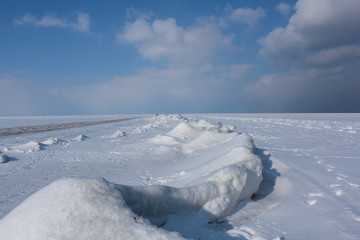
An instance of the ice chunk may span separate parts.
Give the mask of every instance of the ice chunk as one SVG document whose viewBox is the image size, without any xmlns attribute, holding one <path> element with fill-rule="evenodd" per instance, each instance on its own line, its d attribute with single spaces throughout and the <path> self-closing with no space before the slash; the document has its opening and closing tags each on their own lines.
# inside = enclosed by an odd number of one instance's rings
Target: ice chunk
<svg viewBox="0 0 360 240">
<path fill-rule="evenodd" d="M 18 145 L 10 148 L 12 150 L 18 151 L 20 152 L 29 153 L 43 150 L 44 148 L 44 144 L 41 143 L 36 141 L 31 141 L 27 143 L 22 145 Z"/>
<path fill-rule="evenodd" d="M 120 192 L 115 189 L 114 185 L 103 179 L 63 179 L 55 182 L 37 192 L 26 200 L 0 221 L 0 235 L 2 240 L 26 240 L 51 239 L 55 240 L 70 239 L 85 240 L 105 239 L 109 240 L 126 239 L 184 239 L 177 233 L 171 233 L 152 225 L 145 219 L 134 214 L 126 205 Z"/>
<path fill-rule="evenodd" d="M 0 154 L 0 164 L 3 163 L 7 163 L 9 160 L 8 156 L 6 155 Z"/>
<path fill-rule="evenodd" d="M 41 142 L 42 144 L 47 145 L 51 145 L 64 142 L 65 141 L 59 140 L 61 139 L 50 137 L 52 138 L 50 138 L 45 141 Z"/>
<path fill-rule="evenodd" d="M 73 139 L 76 141 L 83 141 L 88 138 L 90 138 L 88 136 L 84 135 L 79 135 Z"/>
<path fill-rule="evenodd" d="M 115 138 L 122 137 L 126 136 L 126 133 L 120 130 L 118 131 L 117 131 L 111 136 Z"/>
</svg>

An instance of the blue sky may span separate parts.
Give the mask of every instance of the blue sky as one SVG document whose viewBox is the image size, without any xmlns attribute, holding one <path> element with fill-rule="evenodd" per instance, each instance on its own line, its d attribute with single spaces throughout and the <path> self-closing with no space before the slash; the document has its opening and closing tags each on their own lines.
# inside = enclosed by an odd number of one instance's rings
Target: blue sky
<svg viewBox="0 0 360 240">
<path fill-rule="evenodd" d="M 139 113 L 292 112 L 360 112 L 360 30 L 360 1 L 356 0 L 293 0 L 191 1 L 15 1 L 0 2 L 0 115 L 106 114 Z"/>
</svg>

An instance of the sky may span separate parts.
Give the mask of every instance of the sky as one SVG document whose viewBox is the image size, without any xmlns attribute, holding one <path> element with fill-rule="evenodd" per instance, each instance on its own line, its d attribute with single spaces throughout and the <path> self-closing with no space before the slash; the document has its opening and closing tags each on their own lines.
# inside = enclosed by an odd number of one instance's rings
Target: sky
<svg viewBox="0 0 360 240">
<path fill-rule="evenodd" d="M 360 112 L 360 0 L 246 0 L 226 1 L 204 0 L 190 1 L 186 0 L 160 1 L 135 0 L 111 1 L 44 1 L 6 0 L 0 2 L 0 116 L 98 114 L 167 113 L 225 113 L 292 112 Z"/>
</svg>

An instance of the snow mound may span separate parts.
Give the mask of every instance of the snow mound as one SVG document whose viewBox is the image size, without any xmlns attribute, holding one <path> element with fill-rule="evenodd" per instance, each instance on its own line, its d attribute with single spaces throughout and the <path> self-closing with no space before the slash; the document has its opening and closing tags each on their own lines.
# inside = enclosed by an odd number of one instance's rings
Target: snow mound
<svg viewBox="0 0 360 240">
<path fill-rule="evenodd" d="M 195 126 L 199 128 L 209 129 L 214 128 L 220 128 L 221 126 L 221 124 L 219 123 L 214 123 L 209 120 L 202 119 L 197 121 L 196 121 L 192 124 Z"/>
<path fill-rule="evenodd" d="M 49 239 L 57 240 L 68 239 L 86 240 L 99 239 L 115 240 L 122 239 L 183 239 L 176 233 L 171 233 L 152 225 L 145 219 L 134 214 L 126 205 L 120 192 L 115 188 L 114 184 L 110 183 L 103 179 L 63 179 L 55 182 L 37 192 L 31 196 L 0 221 L 0 234 L 2 240 L 24 239 L 28 240 Z"/>
<path fill-rule="evenodd" d="M 201 184 L 183 188 L 177 188 L 160 185 L 138 186 L 127 186 L 117 185 L 117 187 L 123 195 L 126 202 L 134 212 L 149 219 L 155 223 L 165 222 L 170 217 L 175 214 L 184 215 L 188 214 L 192 215 L 196 215 L 198 219 L 204 223 L 207 223 L 227 215 L 242 200 L 249 198 L 258 188 L 262 179 L 262 174 L 261 160 L 254 156 L 253 158 L 223 168 L 218 171 Z M 232 153 L 228 157 L 232 157 L 236 154 Z M 235 148 L 234 152 L 239 152 Z"/>
<path fill-rule="evenodd" d="M 155 137 L 150 139 L 149 141 L 152 143 L 162 145 L 166 145 L 170 146 L 179 144 L 179 143 L 174 137 L 166 135 L 160 134 Z"/>
<path fill-rule="evenodd" d="M 181 123 L 169 132 L 166 134 L 169 136 L 171 136 L 181 140 L 189 141 L 194 139 L 200 135 L 202 133 L 203 129 L 199 129 L 187 123 L 181 122 L 183 123 Z"/>
<path fill-rule="evenodd" d="M 118 131 L 117 131 L 113 134 L 112 135 L 113 138 L 117 138 L 126 136 L 126 133 L 120 130 Z"/>
<path fill-rule="evenodd" d="M 63 143 L 64 141 L 57 138 L 54 138 L 52 137 L 50 138 L 45 141 L 41 142 L 41 144 L 46 145 L 52 145 L 60 143 Z"/>
<path fill-rule="evenodd" d="M 90 138 L 88 136 L 84 135 L 78 135 L 78 136 L 73 139 L 73 140 L 78 141 L 83 141 L 88 138 Z"/>
<path fill-rule="evenodd" d="M 44 150 L 45 145 L 42 143 L 35 141 L 30 141 L 27 143 L 22 145 L 18 145 L 10 148 L 10 150 L 12 150 L 20 152 L 28 153 L 35 152 L 39 151 Z"/>
<path fill-rule="evenodd" d="M 196 151 L 203 150 L 207 149 L 214 146 L 225 142 L 228 141 L 240 133 L 235 132 L 230 134 L 222 133 L 224 132 L 210 131 L 205 131 L 195 139 L 194 140 L 184 144 L 183 147 L 183 152 L 187 154 L 189 154 Z"/>
<path fill-rule="evenodd" d="M 161 145 L 177 145 L 181 149 L 184 154 L 188 154 L 192 153 L 196 151 L 207 149 L 214 146 L 225 142 L 231 139 L 240 133 L 234 131 L 236 127 L 232 126 L 224 126 L 220 123 L 213 123 L 207 120 L 186 120 L 186 122 L 181 122 L 174 128 L 165 134 L 160 134 L 150 139 L 150 142 Z"/>
<path fill-rule="evenodd" d="M 150 123 L 142 127 L 140 127 L 135 130 L 135 132 L 140 133 L 148 131 L 148 130 L 158 128 L 162 126 L 167 126 L 169 125 L 171 121 L 178 120 L 187 120 L 183 116 L 179 114 L 177 115 L 162 115 L 157 114 L 154 116 L 146 119 L 152 123 Z"/>
<path fill-rule="evenodd" d="M 4 155 L 0 153 L 0 164 L 5 163 L 6 163 L 10 160 L 9 159 L 7 155 Z"/>
</svg>

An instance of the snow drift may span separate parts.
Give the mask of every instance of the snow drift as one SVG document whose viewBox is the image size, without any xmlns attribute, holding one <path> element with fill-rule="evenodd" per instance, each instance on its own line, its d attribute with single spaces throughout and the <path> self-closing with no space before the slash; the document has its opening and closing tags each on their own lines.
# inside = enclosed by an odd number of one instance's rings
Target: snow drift
<svg viewBox="0 0 360 240">
<path fill-rule="evenodd" d="M 88 240 L 93 239 L 182 239 L 177 233 L 170 233 L 151 225 L 148 221 L 135 215 L 126 205 L 120 192 L 116 190 L 114 184 L 110 183 L 103 179 L 63 179 L 54 182 L 31 196 L 0 221 L 0 231 L 1 239 L 5 240 L 24 239 L 57 239 L 61 240 L 66 239 Z"/>
<path fill-rule="evenodd" d="M 79 135 L 72 140 L 77 141 L 83 141 L 88 138 L 90 138 L 88 136 L 84 135 L 80 134 L 82 135 Z"/>
<path fill-rule="evenodd" d="M 220 123 L 213 123 L 207 120 L 199 120 L 199 121 L 191 119 L 191 120 L 186 119 L 186 122 L 182 122 L 177 125 L 174 129 L 165 134 L 160 134 L 149 140 L 153 143 L 166 146 L 174 146 L 180 149 L 181 152 L 185 154 L 190 154 L 197 151 L 207 149 L 219 144 L 226 142 L 232 139 L 240 133 L 234 131 L 236 127 L 232 126 L 223 125 Z"/>
<path fill-rule="evenodd" d="M 19 145 L 10 148 L 8 149 L 13 150 L 19 152 L 30 153 L 39 151 L 44 150 L 45 144 L 42 143 L 37 141 L 29 141 L 29 142 L 25 144 Z"/>
<path fill-rule="evenodd" d="M 262 169 L 260 159 L 254 157 L 253 159 L 230 165 L 219 170 L 204 182 L 200 184 L 184 188 L 177 188 L 161 185 L 139 186 L 129 186 L 117 185 L 116 187 L 122 194 L 126 203 L 136 213 L 149 219 L 155 223 L 162 224 L 166 223 L 168 215 L 178 214 L 185 215 L 190 213 L 197 214 L 199 219 L 206 223 L 217 219 L 226 216 L 240 201 L 250 197 L 257 190 L 262 179 Z M 236 147 L 227 157 L 231 157 L 243 151 L 243 147 Z"/>
<path fill-rule="evenodd" d="M 238 204 L 242 200 L 247 199 L 258 190 L 262 177 L 262 166 L 261 159 L 252 152 L 254 147 L 252 139 L 249 135 L 236 132 L 234 127 L 215 124 L 208 121 L 190 121 L 186 120 L 165 134 L 160 134 L 148 141 L 152 144 L 163 145 L 176 145 L 187 156 L 198 162 L 198 166 L 180 176 L 192 182 L 179 187 L 175 187 L 160 185 L 136 186 L 121 185 L 108 182 L 104 179 L 62 179 L 54 182 L 31 196 L 0 221 L 0 235 L 4 240 L 11 239 L 151 239 L 182 239 L 178 233 L 170 232 L 156 226 L 162 226 L 166 229 L 174 229 L 174 224 L 179 227 L 196 218 L 197 224 L 206 224 L 229 214 Z M 204 149 L 208 149 L 216 145 L 218 148 L 203 152 Z"/>
</svg>

